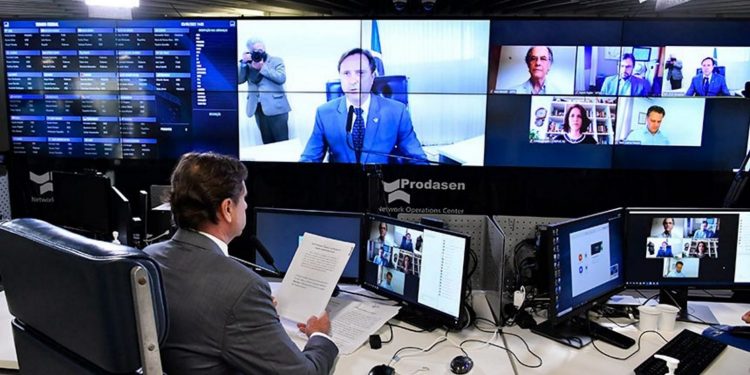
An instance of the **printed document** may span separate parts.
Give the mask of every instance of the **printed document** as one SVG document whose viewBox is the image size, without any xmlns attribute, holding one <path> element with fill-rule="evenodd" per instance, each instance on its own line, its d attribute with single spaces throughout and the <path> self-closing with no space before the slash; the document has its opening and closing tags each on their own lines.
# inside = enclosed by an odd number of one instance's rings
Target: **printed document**
<svg viewBox="0 0 750 375">
<path fill-rule="evenodd" d="M 277 309 L 279 315 L 296 322 L 306 322 L 312 316 L 318 316 L 323 312 L 331 297 L 333 291 L 356 244 L 331 239 L 309 233 L 305 233 L 286 274 L 276 297 L 278 302 Z"/>
</svg>

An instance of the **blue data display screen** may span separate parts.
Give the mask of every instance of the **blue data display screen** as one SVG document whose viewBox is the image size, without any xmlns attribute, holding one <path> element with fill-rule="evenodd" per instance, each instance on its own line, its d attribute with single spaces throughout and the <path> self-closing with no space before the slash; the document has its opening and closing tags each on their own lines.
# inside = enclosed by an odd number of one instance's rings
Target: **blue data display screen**
<svg viewBox="0 0 750 375">
<path fill-rule="evenodd" d="M 236 62 L 236 29 L 234 20 L 192 20 L 124 21 L 90 20 L 86 21 L 3 21 L 3 34 L 12 151 L 17 154 L 62 157 L 122 159 L 178 158 L 182 153 L 193 150 L 214 150 L 221 153 L 238 154 L 237 145 L 226 141 L 237 139 Z"/>
</svg>

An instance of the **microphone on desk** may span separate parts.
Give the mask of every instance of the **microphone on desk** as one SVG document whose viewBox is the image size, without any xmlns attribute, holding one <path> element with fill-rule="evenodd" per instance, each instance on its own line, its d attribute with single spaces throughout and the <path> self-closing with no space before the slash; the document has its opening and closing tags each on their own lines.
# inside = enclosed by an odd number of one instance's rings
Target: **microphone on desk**
<svg viewBox="0 0 750 375">
<path fill-rule="evenodd" d="M 278 272 L 248 261 L 242 259 L 231 255 L 229 255 L 229 257 L 245 265 L 253 268 L 257 270 L 262 270 L 272 274 L 272 275 L 277 276 L 281 276 L 281 273 Z"/>
<path fill-rule="evenodd" d="M 251 236 L 250 241 L 252 245 L 255 249 L 262 257 L 267 264 L 271 266 L 277 275 L 281 275 L 281 271 L 274 265 L 274 260 L 272 256 L 268 250 L 256 236 Z"/>
</svg>

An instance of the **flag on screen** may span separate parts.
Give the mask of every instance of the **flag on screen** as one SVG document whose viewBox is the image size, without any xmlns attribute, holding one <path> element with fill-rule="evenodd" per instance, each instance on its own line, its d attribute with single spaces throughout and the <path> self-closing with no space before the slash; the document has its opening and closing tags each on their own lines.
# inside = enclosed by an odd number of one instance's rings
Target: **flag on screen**
<svg viewBox="0 0 750 375">
<path fill-rule="evenodd" d="M 370 50 L 376 62 L 376 68 L 378 76 L 384 76 L 384 66 L 382 58 L 382 51 L 380 41 L 378 26 L 376 20 L 372 20 L 371 39 L 371 43 Z"/>
</svg>

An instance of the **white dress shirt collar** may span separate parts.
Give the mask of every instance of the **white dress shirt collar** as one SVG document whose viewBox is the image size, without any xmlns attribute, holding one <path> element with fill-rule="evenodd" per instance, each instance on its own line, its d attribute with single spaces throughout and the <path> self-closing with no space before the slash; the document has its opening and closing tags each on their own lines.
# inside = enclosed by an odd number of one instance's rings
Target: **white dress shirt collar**
<svg viewBox="0 0 750 375">
<path fill-rule="evenodd" d="M 364 122 L 365 128 L 367 125 L 367 116 L 369 112 L 369 108 L 371 100 L 371 97 L 376 94 L 370 93 L 360 107 L 356 106 L 347 99 L 346 101 L 347 107 L 346 105 L 347 111 L 350 106 L 352 106 L 355 108 L 361 108 L 362 110 L 362 115 Z M 351 120 L 354 121 L 354 119 Z"/>
<path fill-rule="evenodd" d="M 228 249 L 228 244 L 227 244 L 221 240 L 214 236 L 208 233 L 200 231 L 197 232 L 207 237 L 217 245 L 225 256 L 229 256 Z"/>
</svg>

